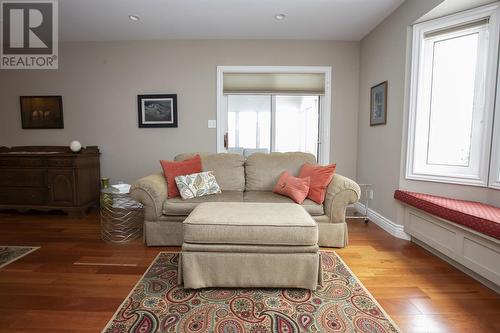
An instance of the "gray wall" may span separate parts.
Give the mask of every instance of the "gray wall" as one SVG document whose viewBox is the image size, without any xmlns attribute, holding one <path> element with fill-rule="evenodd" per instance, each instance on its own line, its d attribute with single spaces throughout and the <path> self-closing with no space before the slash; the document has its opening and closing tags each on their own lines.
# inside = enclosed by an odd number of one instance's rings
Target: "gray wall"
<svg viewBox="0 0 500 333">
<path fill-rule="evenodd" d="M 102 151 L 101 166 L 102 175 L 110 177 L 113 181 L 122 180 L 130 182 L 146 174 L 159 171 L 158 159 L 171 159 L 178 153 L 196 151 L 216 152 L 216 129 L 207 129 L 207 119 L 216 119 L 216 65 L 305 65 L 332 66 L 331 161 L 338 163 L 338 172 L 354 178 L 356 174 L 356 164 L 359 61 L 359 42 L 307 41 L 205 41 L 155 41 L 133 42 L 67 43 L 60 45 L 60 70 L 0 71 L 0 145 L 67 145 L 71 140 L 78 139 L 84 145 L 98 145 Z M 22 130 L 19 106 L 19 95 L 47 95 L 63 95 L 64 119 L 64 130 Z M 137 93 L 178 93 L 179 128 L 141 129 L 137 128 Z"/>
<path fill-rule="evenodd" d="M 426 17 L 433 18 L 437 15 L 451 14 L 450 10 L 462 10 L 469 9 L 447 1 L 442 3 L 442 0 L 408 0 L 361 41 L 360 76 L 360 107 L 358 121 L 358 142 L 357 181 L 363 183 L 370 183 L 374 185 L 375 195 L 370 207 L 395 223 L 402 224 L 398 216 L 398 204 L 393 198 L 394 190 L 399 188 L 412 191 L 452 197 L 467 200 L 473 200 L 500 205 L 500 191 L 478 187 L 409 180 L 405 179 L 407 132 L 408 104 L 411 45 L 411 24 L 435 7 Z M 369 127 L 369 111 L 370 87 L 385 80 L 389 81 L 388 92 L 388 112 L 387 125 Z M 471 8 L 481 4 L 486 1 L 473 0 L 469 2 Z"/>
</svg>

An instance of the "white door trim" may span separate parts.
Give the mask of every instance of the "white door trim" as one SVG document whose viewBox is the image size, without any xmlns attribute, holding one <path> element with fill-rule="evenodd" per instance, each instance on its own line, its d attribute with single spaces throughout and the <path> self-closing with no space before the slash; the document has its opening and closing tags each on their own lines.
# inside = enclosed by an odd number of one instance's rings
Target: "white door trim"
<svg viewBox="0 0 500 333">
<path fill-rule="evenodd" d="M 319 152 L 318 161 L 321 165 L 330 163 L 330 135 L 331 113 L 331 84 L 332 70 L 330 66 L 217 66 L 217 153 L 226 152 L 223 139 L 226 129 L 227 121 L 224 111 L 223 79 L 224 73 L 316 73 L 324 74 L 325 80 L 325 95 L 321 97 L 322 104 L 320 113 L 319 144 Z"/>
</svg>

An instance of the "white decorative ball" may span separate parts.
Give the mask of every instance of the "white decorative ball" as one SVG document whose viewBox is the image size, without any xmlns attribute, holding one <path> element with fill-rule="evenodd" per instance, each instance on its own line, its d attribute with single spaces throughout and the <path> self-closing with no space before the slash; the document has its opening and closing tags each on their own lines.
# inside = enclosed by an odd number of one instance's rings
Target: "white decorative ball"
<svg viewBox="0 0 500 333">
<path fill-rule="evenodd" d="M 70 143 L 70 148 L 74 153 L 75 151 L 75 153 L 80 151 L 82 147 L 80 142 L 75 140 Z"/>
</svg>

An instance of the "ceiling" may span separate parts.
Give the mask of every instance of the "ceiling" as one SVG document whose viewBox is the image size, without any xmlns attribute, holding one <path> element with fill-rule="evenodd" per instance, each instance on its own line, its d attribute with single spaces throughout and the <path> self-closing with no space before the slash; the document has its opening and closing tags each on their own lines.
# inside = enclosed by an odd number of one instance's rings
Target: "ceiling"
<svg viewBox="0 0 500 333">
<path fill-rule="evenodd" d="M 173 39 L 300 39 L 323 40 L 360 40 L 405 0 L 59 0 L 60 41 L 152 40 Z M 286 18 L 280 21 L 273 17 L 280 12 L 286 14 Z M 138 15 L 142 19 L 137 22 L 129 20 L 128 15 Z"/>
</svg>

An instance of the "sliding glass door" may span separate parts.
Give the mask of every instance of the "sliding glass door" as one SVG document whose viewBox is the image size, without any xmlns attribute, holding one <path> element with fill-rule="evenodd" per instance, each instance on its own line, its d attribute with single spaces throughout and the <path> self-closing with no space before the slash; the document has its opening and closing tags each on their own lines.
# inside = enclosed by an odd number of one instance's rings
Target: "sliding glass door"
<svg viewBox="0 0 500 333">
<path fill-rule="evenodd" d="M 320 95 L 281 95 L 261 94 L 257 95 L 245 94 L 228 94 L 227 99 L 227 122 L 226 147 L 230 151 L 240 151 L 244 149 L 256 149 L 260 151 L 275 151 L 279 152 L 298 151 L 311 153 L 318 157 Z"/>
<path fill-rule="evenodd" d="M 319 104 L 319 96 L 298 96 L 288 95 L 286 96 L 275 96 L 274 119 L 273 151 L 283 152 L 294 151 L 313 153 L 317 158 L 318 152 Z"/>
<path fill-rule="evenodd" d="M 239 148 L 248 149 L 271 149 L 271 95 L 229 95 L 227 103 L 228 107 L 228 112 L 227 117 L 228 121 L 227 134 L 229 150 L 235 150 Z"/>
</svg>

